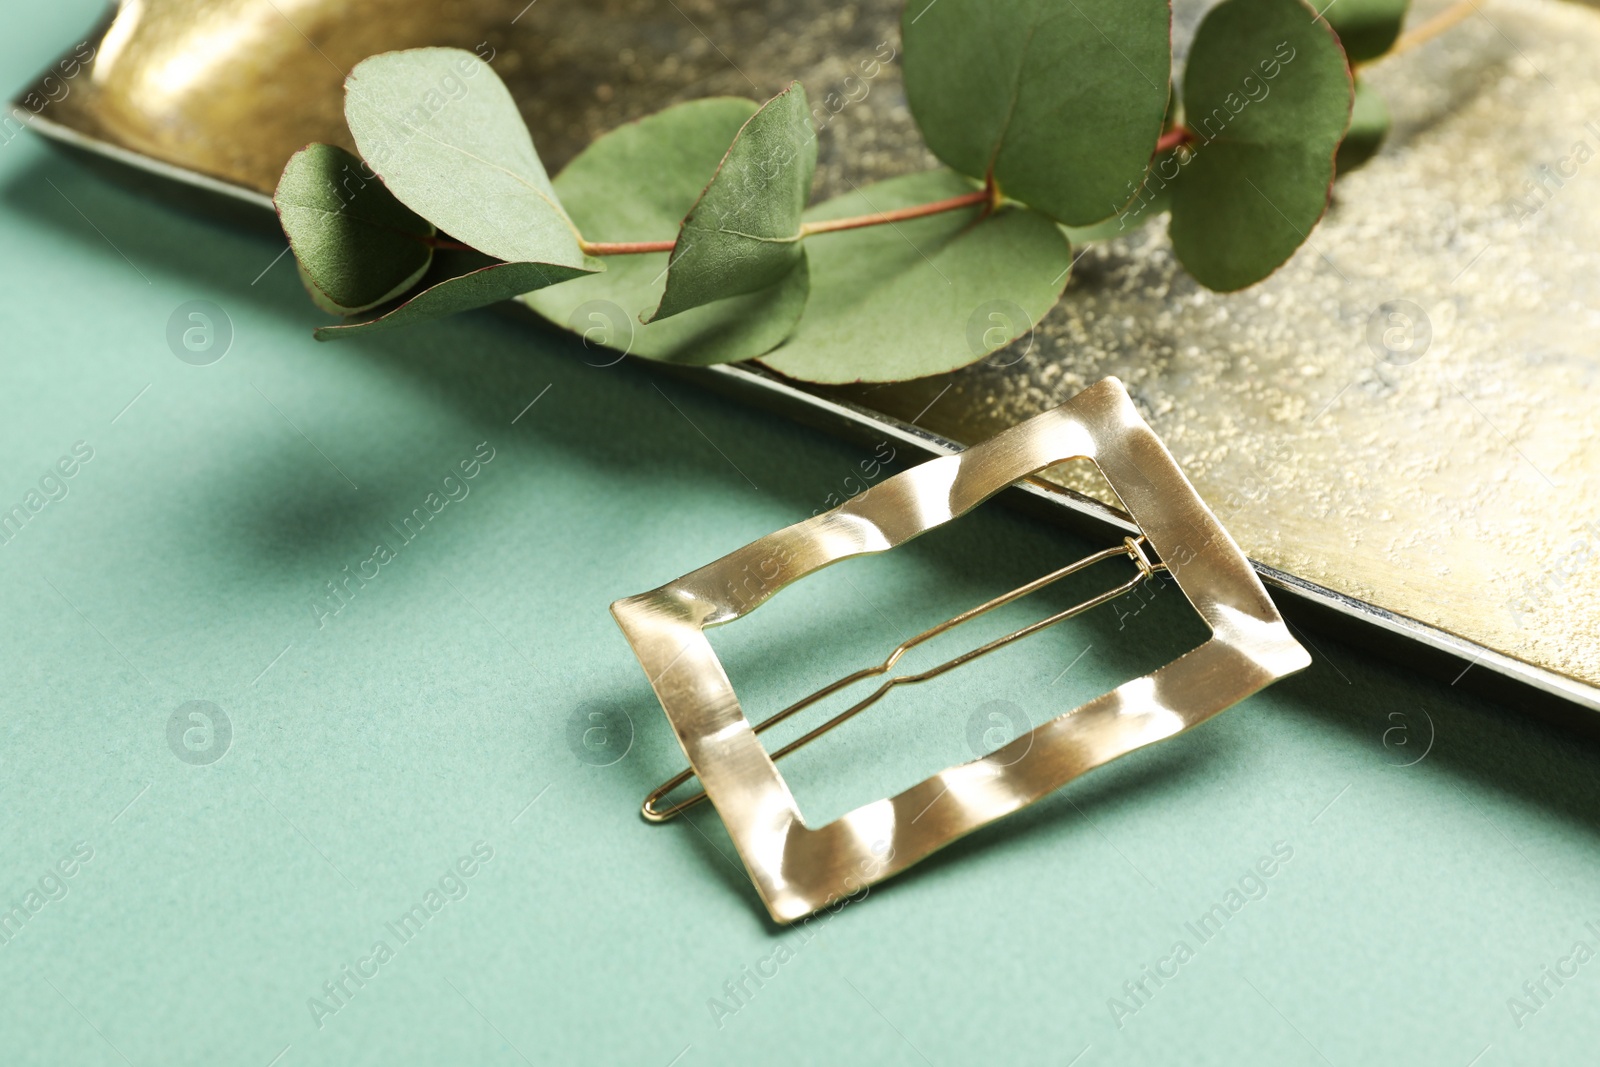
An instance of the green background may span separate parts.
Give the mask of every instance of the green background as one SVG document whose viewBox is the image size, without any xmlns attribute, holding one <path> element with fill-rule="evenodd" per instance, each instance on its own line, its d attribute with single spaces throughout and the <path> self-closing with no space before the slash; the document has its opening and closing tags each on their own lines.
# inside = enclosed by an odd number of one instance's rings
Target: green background
<svg viewBox="0 0 1600 1067">
<path fill-rule="evenodd" d="M 1096 773 L 802 930 L 771 926 L 713 813 L 653 828 L 635 810 L 646 789 L 681 765 L 675 742 L 606 607 L 828 505 L 870 454 L 630 365 L 594 368 L 574 342 L 493 312 L 342 344 L 313 343 L 314 312 L 275 240 L 165 209 L 65 160 L 31 133 L 1 145 L 0 506 L 15 503 L 80 439 L 95 455 L 0 554 L 0 909 L 13 907 L 80 841 L 94 854 L 0 949 L 0 1064 L 65 1064 L 968 1063 L 1527 1063 L 1593 1059 L 1600 962 L 1588 962 L 1518 1027 L 1506 1003 L 1581 940 L 1599 949 L 1594 748 L 1473 695 L 1474 671 L 1451 688 L 1316 638 L 1315 666 L 1188 735 Z M 1179 596 L 1169 590 L 1070 623 L 946 679 L 895 696 L 784 766 L 809 817 L 817 822 L 971 756 L 998 710 L 1041 721 L 1196 644 L 1203 632 Z M 825 571 L 714 638 L 751 713 L 764 713 L 951 612 L 1076 557 L 1089 546 L 994 507 L 894 553 Z M 397 559 L 320 628 L 309 604 L 486 440 L 496 457 Z M 16 87 L 84 32 L 99 8 L 84 1 L 10 12 L 0 47 L 6 85 Z M 207 367 L 180 362 L 165 341 L 169 315 L 196 298 L 224 308 L 236 335 L 225 358 Z M 232 722 L 230 747 L 208 766 L 182 762 L 168 744 L 168 719 L 188 700 L 213 701 Z M 478 841 L 494 854 L 407 944 L 386 930 Z M 1278 843 L 1293 855 L 1207 943 L 1187 929 Z M 382 938 L 395 955 L 319 1028 L 306 1002 Z M 1118 1028 L 1107 1002 L 1182 939 L 1194 954 Z M 996 621 L 988 634 L 1121 578 L 1109 565 Z M 776 974 L 720 1019 L 707 1003 L 782 947 Z M 608 766 L 568 742 L 574 721 L 610 723 Z"/>
</svg>

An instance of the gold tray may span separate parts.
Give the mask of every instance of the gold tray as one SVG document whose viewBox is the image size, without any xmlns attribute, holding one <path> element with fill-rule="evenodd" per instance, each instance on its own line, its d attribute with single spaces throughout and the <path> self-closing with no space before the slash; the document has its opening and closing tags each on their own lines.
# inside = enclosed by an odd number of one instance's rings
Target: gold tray
<svg viewBox="0 0 1600 1067">
<path fill-rule="evenodd" d="M 1365 72 L 1390 103 L 1396 127 L 1379 157 L 1338 183 L 1328 216 L 1296 257 L 1268 281 L 1235 295 L 1203 291 L 1176 266 L 1161 222 L 1084 252 L 1063 300 L 1027 341 L 955 374 L 890 386 L 812 387 L 748 365 L 682 371 L 700 381 L 847 433 L 948 454 L 1051 407 L 1104 376 L 1116 374 L 1252 560 L 1287 615 L 1452 679 L 1471 668 L 1463 684 L 1555 699 L 1556 710 L 1600 709 L 1600 448 L 1593 411 L 1600 371 L 1600 81 L 1600 12 L 1559 0 L 1483 0 L 1479 13 L 1436 40 Z M 725 93 L 764 98 L 798 77 L 830 116 L 820 134 L 819 195 L 934 165 L 905 106 L 896 63 L 861 66 L 898 50 L 899 0 L 756 2 L 752 0 L 492 0 L 424 6 L 393 0 L 126 0 L 91 42 L 97 57 L 64 97 L 45 80 L 19 96 L 44 134 L 228 198 L 266 207 L 284 159 L 309 140 L 351 143 L 341 118 L 343 72 L 372 52 L 436 43 L 479 50 L 513 89 L 552 173 L 600 132 L 679 100 Z M 1064 468 L 1022 487 L 1016 496 L 1073 523 L 1129 530 L 1105 485 Z M 1174 27 L 1180 53 L 1206 3 L 1178 0 Z M 1383 331 L 1398 329 L 1405 352 L 1382 346 Z M 1597 158 L 1575 163 L 1580 140 Z M 1443 3 L 1418 3 L 1421 18 Z"/>
</svg>

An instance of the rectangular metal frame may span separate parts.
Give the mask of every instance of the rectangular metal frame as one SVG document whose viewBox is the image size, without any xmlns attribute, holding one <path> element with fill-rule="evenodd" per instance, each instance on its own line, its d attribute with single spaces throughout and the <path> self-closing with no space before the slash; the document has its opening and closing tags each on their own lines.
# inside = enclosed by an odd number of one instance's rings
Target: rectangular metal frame
<svg viewBox="0 0 1600 1067">
<path fill-rule="evenodd" d="M 905 869 L 950 842 L 1043 797 L 1089 769 L 1196 725 L 1311 661 L 1279 615 L 1248 560 L 1200 498 L 1116 379 L 1108 377 L 1054 410 L 1040 414 L 958 455 L 935 459 L 900 473 L 833 510 L 769 535 L 651 592 L 615 602 L 611 610 L 640 660 L 686 755 L 724 823 L 774 921 L 790 922 Z M 1043 724 L 978 760 L 946 769 L 894 796 L 866 804 L 820 828 L 808 827 L 788 786 L 753 729 L 704 630 L 743 617 L 788 584 L 839 560 L 892 548 L 972 509 L 1009 485 L 1052 464 L 1082 457 L 1096 463 L 1213 636 L 1189 653 Z"/>
</svg>

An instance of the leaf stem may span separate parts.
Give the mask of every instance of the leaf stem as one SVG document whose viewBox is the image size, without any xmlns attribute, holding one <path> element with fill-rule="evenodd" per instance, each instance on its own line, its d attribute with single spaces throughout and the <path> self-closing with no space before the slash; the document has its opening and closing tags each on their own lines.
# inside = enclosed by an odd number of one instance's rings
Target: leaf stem
<svg viewBox="0 0 1600 1067">
<path fill-rule="evenodd" d="M 994 195 L 989 186 L 972 192 L 934 202 L 864 215 L 802 224 L 800 232 L 802 237 L 911 220 L 950 211 L 991 204 Z"/>
<path fill-rule="evenodd" d="M 1191 131 L 1181 125 L 1175 127 L 1161 135 L 1155 149 L 1157 153 L 1174 149 L 1189 143 L 1194 139 Z"/>
<path fill-rule="evenodd" d="M 675 239 L 659 241 L 605 242 L 590 242 L 586 240 L 580 240 L 580 248 L 586 254 L 596 256 L 639 254 L 661 252 L 672 252 L 676 243 Z"/>
<path fill-rule="evenodd" d="M 805 223 L 800 227 L 799 238 L 834 232 L 906 221 L 946 212 L 982 206 L 992 211 L 1000 201 L 998 186 L 991 180 L 983 188 L 942 200 L 859 216 Z M 642 254 L 674 251 L 676 240 L 617 242 L 593 242 L 580 239 L 580 248 L 586 254 L 596 256 Z"/>
<path fill-rule="evenodd" d="M 1366 66 L 1413 49 L 1452 27 L 1479 10 L 1475 0 L 1456 0 L 1458 1 L 1422 23 L 1402 34 L 1386 53 L 1358 66 Z"/>
</svg>

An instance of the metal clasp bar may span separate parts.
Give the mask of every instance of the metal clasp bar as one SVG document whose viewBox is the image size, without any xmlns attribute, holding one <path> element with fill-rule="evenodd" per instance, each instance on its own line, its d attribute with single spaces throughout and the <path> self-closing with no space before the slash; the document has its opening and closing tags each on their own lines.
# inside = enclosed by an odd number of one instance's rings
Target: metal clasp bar
<svg viewBox="0 0 1600 1067">
<path fill-rule="evenodd" d="M 858 682 L 887 673 L 910 650 L 954 628 L 1104 560 L 1125 556 L 1134 563 L 1140 573 L 1121 585 L 920 672 L 892 677 L 861 701 L 773 753 L 771 759 L 780 760 L 873 705 L 895 687 L 929 680 L 1010 644 L 1122 596 L 1167 567 L 1164 563 L 1152 562 L 1144 549 L 1146 538 L 1142 535 L 1124 538 L 1123 545 L 1092 554 L 934 626 L 900 644 L 879 664 L 842 677 L 807 695 L 753 727 L 758 735 L 815 703 Z M 702 791 L 664 808 L 658 806 L 665 796 L 693 777 L 693 769 L 685 769 L 651 792 L 640 809 L 646 821 L 662 823 L 706 799 Z"/>
</svg>

